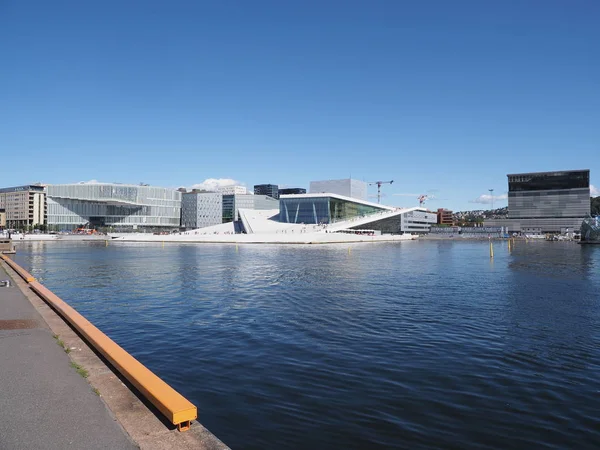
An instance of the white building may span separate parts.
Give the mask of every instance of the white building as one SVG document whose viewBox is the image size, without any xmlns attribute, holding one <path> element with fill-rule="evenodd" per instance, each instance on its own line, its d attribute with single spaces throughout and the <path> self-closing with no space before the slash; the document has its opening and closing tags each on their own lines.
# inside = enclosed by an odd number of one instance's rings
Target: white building
<svg viewBox="0 0 600 450">
<path fill-rule="evenodd" d="M 365 201 L 367 198 L 367 183 L 363 181 L 354 179 L 341 179 L 339 180 L 333 180 L 311 181 L 310 184 L 309 191 L 311 194 L 326 193 L 330 193 Z"/>
<path fill-rule="evenodd" d="M 181 218 L 181 192 L 171 189 L 149 186 L 108 183 L 96 183 L 90 184 L 81 183 L 77 184 L 47 185 L 47 210 L 48 226 L 52 229 L 68 230 L 83 224 L 88 224 L 92 227 L 122 227 L 135 229 L 146 227 L 150 228 L 161 227 L 179 228 Z"/>
<path fill-rule="evenodd" d="M 217 191 L 223 195 L 239 195 L 248 194 L 247 189 L 245 186 L 237 185 L 233 185 L 229 186 L 227 186 L 219 187 Z"/>
</svg>

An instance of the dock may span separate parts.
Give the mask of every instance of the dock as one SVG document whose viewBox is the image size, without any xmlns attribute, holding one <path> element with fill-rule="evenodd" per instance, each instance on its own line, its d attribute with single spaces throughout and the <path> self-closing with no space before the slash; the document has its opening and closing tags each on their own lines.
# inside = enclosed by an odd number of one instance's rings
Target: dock
<svg viewBox="0 0 600 450">
<path fill-rule="evenodd" d="M 0 281 L 9 280 L 9 287 L 0 287 L 0 362 L 0 390 L 4 393 L 0 398 L 0 448 L 21 449 L 59 449 L 74 448 L 97 449 L 198 449 L 223 450 L 229 448 L 197 421 L 185 422 L 185 432 L 152 403 L 157 401 L 135 387 L 136 379 L 128 380 L 122 366 L 118 369 L 105 358 L 97 345 L 86 341 L 83 335 L 43 298 L 54 295 L 25 270 L 3 255 L 0 259 Z M 151 393 L 159 398 L 171 387 L 166 385 Z M 65 303 L 62 308 L 71 308 Z"/>
</svg>

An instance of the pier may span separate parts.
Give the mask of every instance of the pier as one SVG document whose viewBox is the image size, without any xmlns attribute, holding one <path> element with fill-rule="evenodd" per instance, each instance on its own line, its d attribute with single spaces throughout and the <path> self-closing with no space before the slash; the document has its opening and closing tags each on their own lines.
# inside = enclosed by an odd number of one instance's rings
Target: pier
<svg viewBox="0 0 600 450">
<path fill-rule="evenodd" d="M 8 286 L 0 287 L 0 359 L 7 362 L 0 365 L 0 385 L 3 395 L 0 399 L 0 448 L 23 449 L 54 449 L 75 448 L 98 449 L 227 449 L 225 445 L 196 421 L 196 407 L 136 360 L 67 304 L 42 285 L 30 274 L 7 257 L 0 256 L 0 280 L 8 280 Z"/>
</svg>

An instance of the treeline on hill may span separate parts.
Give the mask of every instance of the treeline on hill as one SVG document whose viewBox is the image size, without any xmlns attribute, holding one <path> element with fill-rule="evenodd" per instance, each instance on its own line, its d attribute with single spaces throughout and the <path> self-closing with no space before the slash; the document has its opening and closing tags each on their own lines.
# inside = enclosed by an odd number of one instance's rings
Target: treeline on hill
<svg viewBox="0 0 600 450">
<path fill-rule="evenodd" d="M 596 216 L 600 215 L 600 196 L 596 197 L 591 198 L 591 214 L 592 216 Z"/>
</svg>

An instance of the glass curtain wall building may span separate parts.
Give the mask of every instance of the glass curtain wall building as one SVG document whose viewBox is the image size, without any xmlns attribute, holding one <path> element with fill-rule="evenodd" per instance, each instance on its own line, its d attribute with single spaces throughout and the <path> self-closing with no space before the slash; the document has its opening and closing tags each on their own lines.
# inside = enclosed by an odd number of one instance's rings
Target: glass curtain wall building
<svg viewBox="0 0 600 450">
<path fill-rule="evenodd" d="M 69 230 L 78 225 L 87 224 L 93 227 L 121 227 L 130 228 L 146 227 L 150 228 L 159 227 L 179 227 L 181 218 L 181 192 L 171 189 L 150 186 L 101 183 L 95 184 L 74 184 L 52 185 L 47 186 L 48 225 L 53 229 Z"/>
<path fill-rule="evenodd" d="M 489 226 L 506 226 L 510 232 L 520 232 L 530 234 L 559 233 L 573 232 L 579 229 L 584 218 L 590 216 L 590 170 L 572 170 L 566 171 L 508 174 L 508 219 L 486 220 L 485 224 Z"/>
<path fill-rule="evenodd" d="M 357 201 L 349 198 L 342 198 L 342 196 L 328 195 L 315 195 L 308 194 L 295 196 L 295 195 L 281 197 L 279 202 L 280 208 L 279 222 L 288 223 L 321 224 L 328 224 L 377 213 L 390 210 L 388 208 L 380 207 L 375 205 Z"/>
</svg>

